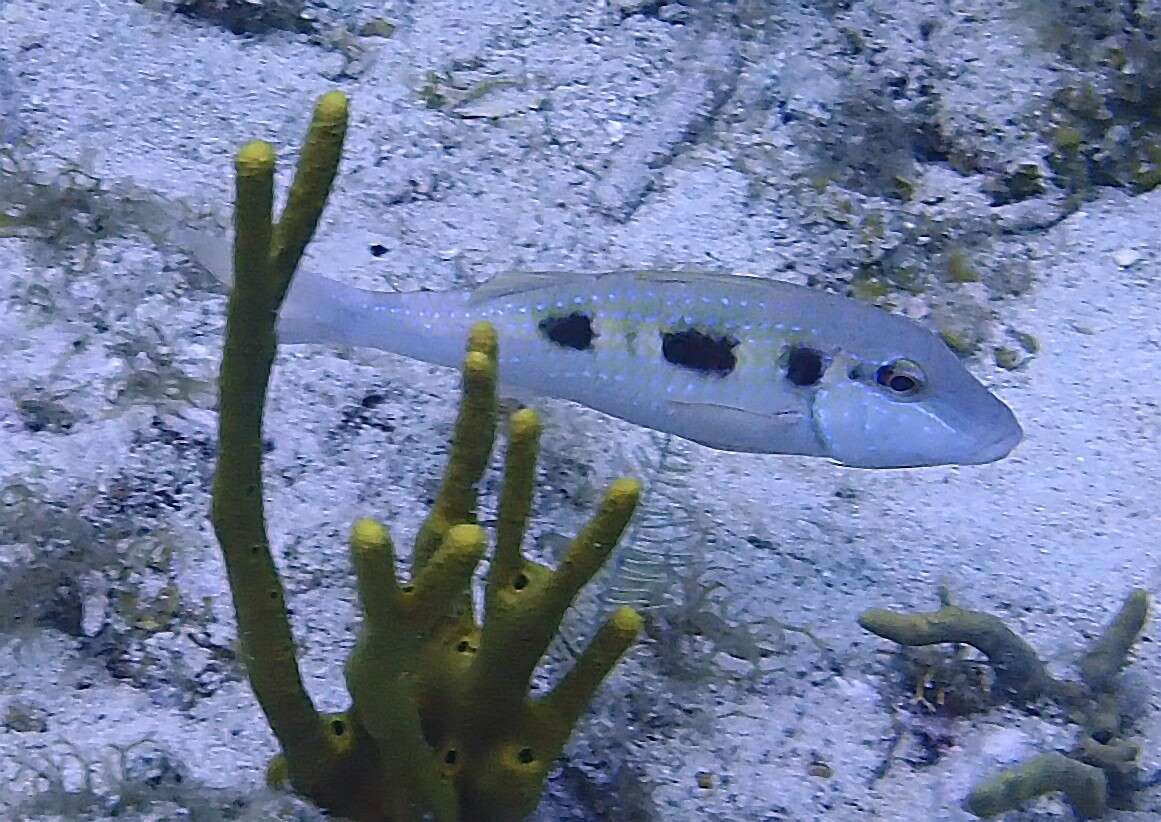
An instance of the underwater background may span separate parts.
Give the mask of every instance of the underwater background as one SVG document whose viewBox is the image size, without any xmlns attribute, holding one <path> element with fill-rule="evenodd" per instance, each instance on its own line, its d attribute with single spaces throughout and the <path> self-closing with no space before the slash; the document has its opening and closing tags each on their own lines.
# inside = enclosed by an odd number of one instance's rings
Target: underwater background
<svg viewBox="0 0 1161 822">
<path fill-rule="evenodd" d="M 231 215 L 234 152 L 252 138 L 276 146 L 282 192 L 316 98 L 337 87 L 351 98 L 351 123 L 339 176 L 302 268 L 368 288 L 448 291 L 519 269 L 697 268 L 753 274 L 847 294 L 931 326 L 1017 414 L 1025 439 L 1009 458 L 982 466 L 857 471 L 816 459 L 718 452 L 560 401 L 532 400 L 545 425 L 527 552 L 551 565 L 618 475 L 642 480 L 643 502 L 614 556 L 564 621 L 537 684 L 551 683 L 614 606 L 637 607 L 646 629 L 600 689 L 549 779 L 535 820 L 964 820 L 976 818 L 969 796 L 992 776 L 1055 751 L 1099 773 L 1107 819 L 1161 817 L 1161 663 L 1143 610 L 1104 680 L 1091 673 L 1108 625 L 1135 589 L 1157 593 L 1161 320 L 1161 3 L 1060 0 L 367 2 L 352 0 L 0 0 L 0 819 L 317 819 L 311 803 L 263 786 L 266 764 L 279 750 L 245 679 L 223 561 L 208 518 L 226 289 L 202 263 L 202 238 L 223 236 Z M 361 618 L 345 540 L 356 518 L 377 516 L 403 541 L 416 533 L 437 491 L 461 388 L 457 372 L 374 351 L 316 345 L 279 352 L 265 417 L 266 514 L 308 689 L 322 710 L 346 708 L 343 668 Z M 868 609 L 934 613 L 965 618 L 957 643 L 910 648 L 875 635 Z M 1080 770 L 1002 806 L 1010 820 L 1076 819 L 1093 796 L 1056 792 L 1093 774 Z M 494 517 L 500 485 L 498 454 L 481 487 L 481 523 Z"/>
</svg>

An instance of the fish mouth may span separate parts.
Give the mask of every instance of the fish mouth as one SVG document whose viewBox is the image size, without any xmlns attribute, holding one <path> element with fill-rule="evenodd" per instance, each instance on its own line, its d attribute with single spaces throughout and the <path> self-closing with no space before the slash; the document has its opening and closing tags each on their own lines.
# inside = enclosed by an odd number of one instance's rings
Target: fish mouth
<svg viewBox="0 0 1161 822">
<path fill-rule="evenodd" d="M 1009 410 L 1010 419 L 1007 424 L 1003 426 L 1000 434 L 975 451 L 969 464 L 985 464 L 997 461 L 1009 455 L 1021 441 L 1023 437 L 1022 429 Z"/>
</svg>

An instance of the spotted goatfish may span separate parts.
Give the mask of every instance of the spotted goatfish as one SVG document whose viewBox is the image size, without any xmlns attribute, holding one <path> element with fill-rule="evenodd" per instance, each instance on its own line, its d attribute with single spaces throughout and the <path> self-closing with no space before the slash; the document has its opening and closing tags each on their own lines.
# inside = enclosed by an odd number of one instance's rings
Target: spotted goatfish
<svg viewBox="0 0 1161 822">
<path fill-rule="evenodd" d="M 915 321 L 849 298 L 762 278 L 696 272 L 620 271 L 596 274 L 525 273 L 503 276 L 473 290 L 399 293 L 367 291 L 304 272 L 296 276 L 278 322 L 281 343 L 323 343 L 376 348 L 435 364 L 458 367 L 470 325 L 488 320 L 498 331 L 500 380 L 504 385 L 576 402 L 613 416 L 722 450 L 827 457 L 843 465 L 879 468 L 984 463 L 1004 458 L 1019 442 L 1023 433 L 1011 410 L 972 376 L 940 338 Z"/>
</svg>

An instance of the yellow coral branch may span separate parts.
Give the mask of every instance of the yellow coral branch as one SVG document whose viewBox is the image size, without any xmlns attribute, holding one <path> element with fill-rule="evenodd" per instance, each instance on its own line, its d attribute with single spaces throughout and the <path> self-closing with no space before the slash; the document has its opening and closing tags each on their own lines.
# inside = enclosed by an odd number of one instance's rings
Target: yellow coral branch
<svg viewBox="0 0 1161 822">
<path fill-rule="evenodd" d="M 398 822 L 418 822 L 429 809 L 439 822 L 458 822 L 458 812 L 453 785 L 441 778 L 437 757 L 424 735 L 418 710 L 420 682 L 415 668 L 425 636 L 413 622 L 414 593 L 398 585 L 395 577 L 392 544 L 387 531 L 371 519 L 360 519 L 352 529 L 350 548 L 365 621 L 345 669 L 346 684 L 353 702 L 351 715 L 357 728 L 366 732 L 374 744 L 364 755 L 371 758 L 376 750 L 381 768 L 373 781 L 382 787 L 384 807 L 378 810 L 381 818 Z M 467 535 L 476 549 L 475 535 Z M 442 567 L 436 559 L 431 568 Z M 478 559 L 478 554 L 471 560 L 473 568 Z"/>
<path fill-rule="evenodd" d="M 429 630 L 448 615 L 454 597 L 464 591 L 470 582 L 474 570 L 484 555 L 486 543 L 485 534 L 479 526 L 472 524 L 458 524 L 447 530 L 440 547 L 415 577 L 412 586 L 413 590 L 406 597 L 409 612 Z"/>
<path fill-rule="evenodd" d="M 556 571 L 522 557 L 521 544 L 530 511 L 540 424 L 531 410 L 517 413 L 511 421 L 506 475 L 501 495 L 497 549 L 486 585 L 484 625 L 477 626 L 467 590 L 485 550 L 485 534 L 475 523 L 477 485 L 488 463 L 495 435 L 497 351 L 496 331 L 484 323 L 472 328 L 463 370 L 463 395 L 440 493 L 416 540 L 409 583 L 396 579 L 394 546 L 386 529 L 373 519 L 360 519 L 351 530 L 350 549 L 365 620 L 344 672 L 352 703 L 348 711 L 320 716 L 303 687 L 281 585 L 272 558 L 264 521 L 261 468 L 262 418 L 275 347 L 275 320 L 300 258 L 318 222 L 338 164 L 347 118 L 346 98 L 334 92 L 319 100 L 282 219 L 272 223 L 274 153 L 266 143 L 251 143 L 238 154 L 234 290 L 230 298 L 221 376 L 219 460 L 214 482 L 212 515 L 234 597 L 247 674 L 284 752 L 267 769 L 272 784 L 289 784 L 330 812 L 364 822 L 460 822 L 513 822 L 534 810 L 546 776 L 589 699 L 640 629 L 641 618 L 629 608 L 616 612 L 568 674 L 546 698 L 536 701 L 528 695 L 529 678 L 575 595 L 607 559 L 635 507 L 640 487 L 630 480 L 617 481 Z"/>
<path fill-rule="evenodd" d="M 394 569 L 394 548 L 388 532 L 381 524 L 371 518 L 361 518 L 353 525 L 350 540 L 350 550 L 356 577 L 357 588 L 364 611 L 367 630 L 376 631 L 389 630 L 398 618 L 401 609 L 400 592 Z"/>
<path fill-rule="evenodd" d="M 463 395 L 454 429 L 451 451 L 437 498 L 417 537 L 412 563 L 413 573 L 421 570 L 439 546 L 448 528 L 454 525 L 473 521 L 478 483 L 486 467 L 494 441 L 496 417 L 496 403 L 495 399 L 497 342 L 494 329 L 485 323 L 475 325 L 470 333 L 463 371 Z"/>
<path fill-rule="evenodd" d="M 256 696 L 287 757 L 289 777 L 300 790 L 310 791 L 327 782 L 340 757 L 303 685 L 296 660 L 296 651 L 285 606 L 285 594 L 272 559 L 265 527 L 261 468 L 262 424 L 266 392 L 276 346 L 274 323 L 283 292 L 271 278 L 272 209 L 275 156 L 269 144 L 253 142 L 240 149 L 235 162 L 236 178 L 234 286 L 229 303 L 220 378 L 219 453 L 212 493 L 211 519 L 223 554 L 238 619 L 243 661 Z M 309 240 L 314 223 L 297 225 L 292 234 L 300 251 Z M 314 191 L 317 202 L 307 203 L 305 195 L 299 198 L 299 207 L 321 210 L 327 191 Z M 320 164 L 319 157 L 304 151 L 302 165 Z M 288 255 L 285 262 L 292 272 L 299 258 Z"/>
<path fill-rule="evenodd" d="M 343 92 L 333 91 L 321 96 L 317 102 L 283 212 L 274 232 L 271 248 L 272 296 L 280 303 L 305 250 L 313 235 L 327 200 L 339 167 L 348 121 L 348 102 Z"/>
<path fill-rule="evenodd" d="M 961 643 L 973 646 L 987 657 L 996 674 L 996 686 L 1014 697 L 1033 700 L 1047 689 L 1054 687 L 1054 681 L 1032 647 L 994 615 L 946 604 L 936 612 L 905 614 L 883 609 L 869 609 L 858 617 L 859 626 L 900 645 L 915 646 L 948 643 Z"/>
<path fill-rule="evenodd" d="M 1109 691 L 1114 685 L 1117 675 L 1126 662 L 1130 651 L 1148 618 L 1149 598 L 1145 589 L 1134 589 L 1126 599 L 1121 608 L 1098 638 L 1086 652 L 1079 665 L 1083 680 L 1095 692 Z"/>
<path fill-rule="evenodd" d="M 1016 809 L 1029 800 L 1048 793 L 1059 791 L 1064 793 L 1073 807 L 1085 817 L 1101 817 L 1105 814 L 1107 786 L 1105 774 L 1099 769 L 1057 753 L 1046 753 L 1033 758 L 1022 764 L 1001 772 L 973 790 L 966 801 L 967 810 L 978 816 L 990 817 Z"/>
<path fill-rule="evenodd" d="M 489 588 L 479 654 L 473 672 L 476 687 L 502 716 L 516 710 L 533 671 L 554 636 L 565 613 L 582 586 L 588 582 L 605 561 L 628 522 L 639 498 L 640 486 L 635 480 L 622 479 L 612 484 L 596 514 L 572 542 L 558 568 L 553 571 L 539 564 L 525 560 L 517 573 L 504 584 L 499 580 Z"/>
<path fill-rule="evenodd" d="M 592 577 L 608 558 L 610 552 L 620 538 L 639 501 L 641 487 L 639 481 L 623 478 L 611 483 L 598 512 L 569 546 L 546 591 L 541 608 L 543 612 L 562 615 L 580 590 Z"/>
<path fill-rule="evenodd" d="M 521 551 L 521 545 L 530 513 L 536 470 L 540 424 L 537 414 L 530 409 L 523 409 L 510 416 L 508 431 L 508 447 L 506 452 L 504 478 L 498 507 L 496 544 L 488 579 L 489 592 L 511 585 L 513 579 L 522 569 L 524 561 Z"/>
<path fill-rule="evenodd" d="M 637 612 L 626 606 L 622 606 L 613 613 L 582 653 L 572 669 L 538 705 L 556 727 L 565 731 L 561 743 L 567 740 L 567 734 L 587 708 L 597 688 L 642 630 L 643 620 Z"/>
</svg>

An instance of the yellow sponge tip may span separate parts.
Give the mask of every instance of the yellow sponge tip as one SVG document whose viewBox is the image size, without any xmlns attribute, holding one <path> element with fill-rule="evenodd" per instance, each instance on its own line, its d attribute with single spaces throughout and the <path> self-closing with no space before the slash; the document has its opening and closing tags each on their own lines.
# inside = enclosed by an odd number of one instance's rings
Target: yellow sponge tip
<svg viewBox="0 0 1161 822">
<path fill-rule="evenodd" d="M 540 431 L 539 417 L 535 411 L 529 408 L 523 408 L 513 413 L 509 420 L 509 428 L 510 436 L 515 439 L 525 439 L 537 436 Z"/>
<path fill-rule="evenodd" d="M 493 378 L 495 374 L 495 362 L 482 352 L 472 351 L 466 355 L 464 363 L 464 377 L 473 384 Z"/>
<path fill-rule="evenodd" d="M 247 176 L 271 172 L 275 163 L 275 153 L 273 147 L 265 141 L 255 140 L 244 145 L 236 154 L 235 165 L 238 174 Z"/>
<path fill-rule="evenodd" d="M 315 116 L 322 119 L 331 120 L 343 119 L 347 117 L 349 103 L 347 97 L 342 91 L 333 90 L 322 95 L 315 104 Z"/>
<path fill-rule="evenodd" d="M 607 504 L 617 508 L 635 506 L 639 499 L 642 487 L 639 481 L 629 478 L 621 478 L 614 481 L 610 486 L 606 495 Z"/>
<path fill-rule="evenodd" d="M 630 637 L 635 637 L 643 628 L 643 619 L 637 611 L 628 606 L 621 606 L 614 611 L 609 620 L 611 627 L 619 634 Z"/>
<path fill-rule="evenodd" d="M 376 520 L 369 518 L 360 518 L 353 524 L 351 534 L 351 542 L 356 550 L 373 550 L 387 543 L 388 535 L 385 528 Z"/>
<path fill-rule="evenodd" d="M 486 539 L 483 529 L 476 524 L 459 524 L 449 528 L 444 538 L 444 544 L 446 549 L 456 554 L 467 555 L 482 555 L 485 549 Z"/>
<path fill-rule="evenodd" d="M 289 779 L 289 765 L 284 755 L 277 755 L 269 763 L 267 767 L 265 777 L 267 786 L 275 790 L 282 790 L 286 789 Z"/>
<path fill-rule="evenodd" d="M 471 352 L 478 352 L 489 357 L 494 357 L 498 347 L 497 335 L 493 326 L 486 322 L 478 322 L 472 326 L 469 332 L 467 350 Z"/>
</svg>

